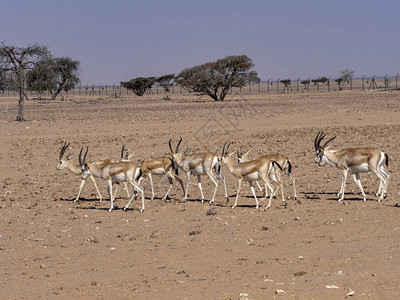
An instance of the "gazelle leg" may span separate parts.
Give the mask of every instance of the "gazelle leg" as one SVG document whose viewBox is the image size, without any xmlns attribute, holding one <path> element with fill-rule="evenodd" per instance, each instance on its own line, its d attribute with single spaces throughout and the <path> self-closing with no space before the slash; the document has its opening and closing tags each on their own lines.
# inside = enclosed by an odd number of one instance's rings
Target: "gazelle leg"
<svg viewBox="0 0 400 300">
<path fill-rule="evenodd" d="M 111 180 L 107 180 L 107 182 L 108 188 L 107 188 L 110 199 L 110 204 L 111 202 L 109 212 L 111 212 L 112 211 L 114 207 L 113 202 L 114 204 L 114 200 L 112 190 L 112 180 L 110 179 Z"/>
<path fill-rule="evenodd" d="M 130 195 L 127 183 L 125 181 L 124 183 L 124 187 L 126 191 L 127 195 L 128 200 L 130 197 Z"/>
<path fill-rule="evenodd" d="M 204 200 L 204 196 L 203 194 L 201 180 L 201 176 L 199 175 L 197 175 L 198 185 L 200 190 L 201 196 L 201 201 L 203 204 Z"/>
<path fill-rule="evenodd" d="M 226 183 L 225 178 L 222 174 L 218 168 L 216 168 L 215 171 L 217 175 L 222 181 L 223 183 L 225 196 L 226 202 L 227 204 L 229 201 L 229 196 L 228 198 Z"/>
<path fill-rule="evenodd" d="M 114 201 L 116 198 L 116 196 L 119 188 L 119 184 L 117 181 L 116 186 L 116 188 L 114 194 L 113 198 L 114 196 Z"/>
<path fill-rule="evenodd" d="M 383 190 L 384 198 L 386 198 L 387 197 L 386 192 L 388 184 L 390 178 L 390 174 L 386 169 L 382 167 L 380 170 L 382 173 L 386 175 L 386 181 L 382 188 Z"/>
<path fill-rule="evenodd" d="M 256 201 L 256 208 L 258 211 L 259 207 L 259 203 L 256 196 L 253 183 L 252 181 L 249 181 L 250 188 L 253 195 Z"/>
<path fill-rule="evenodd" d="M 345 185 L 346 183 L 347 178 L 348 170 L 342 170 L 342 177 L 341 190 L 340 194 L 341 192 L 340 198 L 338 200 L 339 202 L 343 200 L 344 198 Z"/>
<path fill-rule="evenodd" d="M 232 209 L 236 207 L 237 205 L 239 194 L 241 185 L 242 179 L 239 179 L 238 182 L 238 186 L 236 194 L 235 202 L 233 206 L 232 205 Z"/>
<path fill-rule="evenodd" d="M 272 179 L 277 185 L 277 187 L 273 195 L 274 197 L 276 193 L 280 188 L 281 192 L 281 195 L 283 204 L 287 207 L 287 203 L 284 197 L 283 184 L 281 178 L 280 173 L 276 174 L 275 172 L 275 176 L 272 177 Z M 278 172 L 280 171 L 275 171 Z"/>
<path fill-rule="evenodd" d="M 144 196 L 144 192 L 143 188 L 136 183 L 136 182 L 128 180 L 128 183 L 132 185 L 134 189 L 135 190 L 140 192 L 142 196 L 142 207 L 140 211 L 141 212 L 143 212 L 145 210 L 145 206 L 144 201 L 145 201 Z M 133 195 L 128 203 L 125 205 L 124 210 L 127 210 L 129 206 L 132 202 L 134 199 L 134 195 Z"/>
<path fill-rule="evenodd" d="M 93 176 L 92 175 L 88 176 L 90 177 L 92 181 L 99 196 L 99 203 L 103 202 L 102 201 L 102 196 L 99 190 L 96 182 Z"/>
<path fill-rule="evenodd" d="M 356 183 L 361 191 L 362 197 L 363 195 L 363 199 L 364 203 L 366 200 L 366 195 L 363 189 L 360 179 L 359 173 L 355 173 L 351 175 L 353 175 L 353 178 Z"/>
<path fill-rule="evenodd" d="M 148 174 L 148 175 L 150 182 L 151 189 L 152 195 L 151 201 L 152 199 L 153 201 L 155 196 L 154 191 L 153 182 L 151 173 Z"/>
<path fill-rule="evenodd" d="M 78 193 L 78 194 L 75 200 L 73 201 L 76 202 L 79 200 L 81 191 L 83 187 L 85 184 L 86 178 L 82 178 Z"/>
<path fill-rule="evenodd" d="M 258 188 L 262 193 L 263 191 L 263 190 L 258 182 L 259 181 L 255 181 Z"/>
<path fill-rule="evenodd" d="M 168 199 L 169 196 L 168 196 L 171 189 L 173 185 L 174 179 L 174 177 L 171 177 L 167 175 L 169 183 L 169 187 L 165 195 L 162 199 L 162 201 L 166 201 L 164 200 Z"/>
<path fill-rule="evenodd" d="M 375 195 L 377 196 L 381 196 L 380 195 L 383 191 L 383 187 L 382 182 L 380 179 L 379 184 L 378 190 Z"/>
<path fill-rule="evenodd" d="M 210 204 L 214 202 L 218 187 L 218 182 L 217 180 L 212 173 L 211 171 L 210 173 L 206 173 L 214 184 L 215 186 L 214 192 L 212 198 L 210 202 Z"/>
<path fill-rule="evenodd" d="M 184 200 L 186 201 L 187 199 L 189 187 L 190 177 L 190 172 L 187 172 L 186 175 L 187 180 L 187 184 L 185 192 Z"/>
<path fill-rule="evenodd" d="M 181 185 L 181 188 L 184 196 L 185 194 L 185 190 L 183 182 L 181 178 L 176 175 L 173 176 L 175 176 L 175 180 L 179 182 L 178 183 Z"/>
<path fill-rule="evenodd" d="M 268 188 L 272 191 L 274 190 L 272 184 L 269 182 L 268 177 L 269 176 L 261 175 L 261 179 L 263 180 L 265 185 L 269 187 Z M 271 192 L 269 197 L 269 201 L 266 207 L 266 209 L 269 209 L 272 201 L 273 195 L 273 193 Z M 264 199 L 265 199 L 268 197 L 265 195 Z"/>
<path fill-rule="evenodd" d="M 264 199 L 266 199 L 267 198 L 269 193 L 268 194 L 269 189 L 267 184 L 264 185 L 265 189 Z"/>
<path fill-rule="evenodd" d="M 375 169 L 370 170 L 378 177 L 381 182 L 382 180 L 382 185 L 385 186 L 387 185 L 387 179 L 384 175 L 377 170 Z M 378 198 L 378 202 L 381 202 L 383 200 L 384 196 L 384 194 L 386 193 L 382 192 L 379 199 Z"/>
</svg>

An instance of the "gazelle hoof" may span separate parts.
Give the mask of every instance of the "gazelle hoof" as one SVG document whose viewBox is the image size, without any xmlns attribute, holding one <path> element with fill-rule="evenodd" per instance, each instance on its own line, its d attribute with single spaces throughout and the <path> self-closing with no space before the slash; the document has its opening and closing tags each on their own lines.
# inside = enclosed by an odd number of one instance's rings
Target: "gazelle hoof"
<svg viewBox="0 0 400 300">
<path fill-rule="evenodd" d="M 230 198 L 226 197 L 226 203 L 229 203 L 229 199 Z"/>
<path fill-rule="evenodd" d="M 146 209 L 142 208 L 140 211 L 140 213 L 144 213 L 142 212 Z"/>
<path fill-rule="evenodd" d="M 237 206 L 234 205 L 230 207 L 232 208 L 233 209 Z"/>
<path fill-rule="evenodd" d="M 109 212 L 112 212 L 113 208 L 111 208 L 110 207 Z"/>
<path fill-rule="evenodd" d="M 341 202 L 343 200 L 340 198 L 339 197 L 338 202 Z"/>
<path fill-rule="evenodd" d="M 125 206 L 123 209 L 125 211 L 127 211 L 128 207 Z"/>
<path fill-rule="evenodd" d="M 266 206 L 265 210 L 266 209 L 270 209 L 270 206 Z"/>
</svg>

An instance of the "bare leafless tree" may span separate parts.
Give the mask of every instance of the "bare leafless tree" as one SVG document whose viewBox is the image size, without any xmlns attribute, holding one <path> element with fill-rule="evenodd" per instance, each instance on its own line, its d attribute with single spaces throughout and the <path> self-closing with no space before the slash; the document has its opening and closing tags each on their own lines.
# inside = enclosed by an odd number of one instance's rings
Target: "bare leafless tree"
<svg viewBox="0 0 400 300">
<path fill-rule="evenodd" d="M 16 80 L 16 84 L 19 91 L 19 96 L 17 121 L 24 121 L 24 103 L 26 95 L 25 93 L 26 77 L 26 71 L 32 69 L 36 63 L 51 55 L 47 47 L 41 46 L 37 44 L 31 45 L 26 46 L 28 47 L 18 47 L 7 45 L 2 41 L 0 44 L 0 73 L 9 72 L 14 73 Z"/>
</svg>

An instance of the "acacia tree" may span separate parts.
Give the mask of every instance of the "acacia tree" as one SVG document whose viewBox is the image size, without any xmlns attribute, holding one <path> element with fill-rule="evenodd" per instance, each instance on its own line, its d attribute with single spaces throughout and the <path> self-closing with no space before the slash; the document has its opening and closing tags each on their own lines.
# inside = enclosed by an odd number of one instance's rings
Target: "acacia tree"
<svg viewBox="0 0 400 300">
<path fill-rule="evenodd" d="M 80 82 L 79 76 L 78 74 L 80 63 L 79 61 L 75 61 L 68 57 L 54 58 L 50 57 L 37 63 L 33 69 L 29 72 L 27 77 L 28 87 L 32 90 L 36 91 L 40 94 L 48 90 L 52 95 L 52 100 L 54 100 L 62 90 L 67 91 L 71 90 L 74 86 Z"/>
<path fill-rule="evenodd" d="M 146 91 L 151 88 L 156 81 L 157 81 L 157 77 L 138 77 L 126 82 L 120 82 L 121 86 L 122 86 L 132 91 L 138 96 L 143 96 Z"/>
<path fill-rule="evenodd" d="M 171 87 L 173 86 L 174 82 L 175 74 L 168 74 L 157 78 L 157 83 L 164 88 L 165 93 L 169 92 Z"/>
<path fill-rule="evenodd" d="M 260 82 L 256 71 L 248 71 L 254 66 L 251 59 L 245 55 L 238 56 L 228 56 L 222 59 L 190 68 L 185 69 L 176 77 L 175 81 L 190 91 L 209 96 L 216 101 L 224 101 L 226 95 L 232 87 L 241 87 L 251 82 Z"/>
<path fill-rule="evenodd" d="M 343 74 L 339 77 L 343 79 L 343 81 L 349 81 L 353 75 L 354 73 L 354 71 L 350 71 L 349 69 L 344 69 L 346 70 L 339 71 Z"/>
<path fill-rule="evenodd" d="M 37 44 L 31 45 L 26 46 L 28 47 L 17 47 L 3 44 L 5 43 L 1 41 L 0 48 L 0 72 L 12 72 L 16 79 L 16 84 L 19 91 L 18 114 L 16 120 L 19 121 L 24 121 L 24 103 L 25 97 L 26 71 L 32 69 L 36 63 L 44 59 L 50 55 L 48 48 Z"/>
</svg>

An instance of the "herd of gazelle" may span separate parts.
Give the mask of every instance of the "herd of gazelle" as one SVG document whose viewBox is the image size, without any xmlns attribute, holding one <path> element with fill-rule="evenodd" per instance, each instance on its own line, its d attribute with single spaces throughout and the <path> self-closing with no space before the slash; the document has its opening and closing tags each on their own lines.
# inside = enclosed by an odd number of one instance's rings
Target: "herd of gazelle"
<svg viewBox="0 0 400 300">
<path fill-rule="evenodd" d="M 142 199 L 141 213 L 145 210 L 144 191 L 141 185 L 142 180 L 149 177 L 153 200 L 155 196 L 152 175 L 166 175 L 169 182 L 168 190 L 161 200 L 168 200 L 170 191 L 175 181 L 179 181 L 184 195 L 184 200 L 187 200 L 191 174 L 197 176 L 198 184 L 201 195 L 201 201 L 204 202 L 204 196 L 200 176 L 207 175 L 215 186 L 210 203 L 214 203 L 219 183 L 217 177 L 223 182 L 226 201 L 229 202 L 225 179 L 221 172 L 221 166 L 225 166 L 238 180 L 235 203 L 232 208 L 237 206 L 242 181 L 248 181 L 258 210 L 259 204 L 254 188 L 254 182 L 261 188 L 258 181 L 263 181 L 265 188 L 264 199 L 269 198 L 266 208 L 270 207 L 272 199 L 280 188 L 283 204 L 287 205 L 284 195 L 281 176 L 284 172 L 292 182 L 294 190 L 294 199 L 297 199 L 295 181 L 292 171 L 292 163 L 287 156 L 279 154 L 265 155 L 255 159 L 248 158 L 249 152 L 229 151 L 230 144 L 224 145 L 220 156 L 211 152 L 187 154 L 188 150 L 179 152 L 179 147 L 183 139 L 181 137 L 174 150 L 171 143 L 172 139 L 168 142 L 170 151 L 169 157 L 148 158 L 138 163 L 132 161 L 133 154 L 129 155 L 123 145 L 120 159 L 107 158 L 90 162 L 86 162 L 88 147 L 82 156 L 83 148 L 79 152 L 79 164 L 71 163 L 72 153 L 64 155 L 70 144 L 65 143 L 61 149 L 57 169 L 67 169 L 82 178 L 77 197 L 74 202 L 78 201 L 83 187 L 88 177 L 92 180 L 101 201 L 102 197 L 94 177 L 101 178 L 107 182 L 107 189 L 111 204 L 109 211 L 113 210 L 119 183 L 124 182 L 129 201 L 123 208 L 127 209 L 139 192 Z M 359 173 L 372 172 L 381 180 L 376 194 L 380 201 L 385 197 L 390 174 L 384 165 L 388 166 L 388 155 L 379 149 L 371 147 L 353 148 L 347 148 L 340 150 L 330 150 L 327 146 L 336 136 L 328 140 L 321 146 L 322 141 L 326 135 L 319 131 L 314 141 L 314 146 L 316 153 L 316 163 L 320 166 L 327 164 L 337 167 L 342 173 L 342 181 L 338 197 L 341 202 L 344 198 L 345 185 L 348 172 L 352 173 L 353 179 L 360 189 L 365 202 L 366 196 L 361 183 Z M 178 174 L 178 168 L 186 174 L 186 189 Z M 127 183 L 133 187 L 133 196 L 129 195 Z M 113 194 L 113 183 L 117 183 L 117 186 Z M 236 160 L 232 157 L 236 152 L 237 156 Z"/>
</svg>

